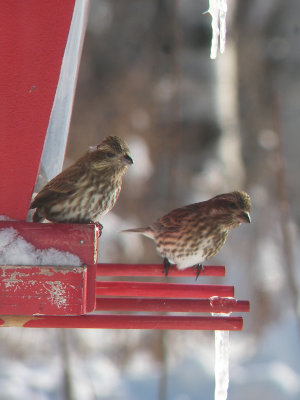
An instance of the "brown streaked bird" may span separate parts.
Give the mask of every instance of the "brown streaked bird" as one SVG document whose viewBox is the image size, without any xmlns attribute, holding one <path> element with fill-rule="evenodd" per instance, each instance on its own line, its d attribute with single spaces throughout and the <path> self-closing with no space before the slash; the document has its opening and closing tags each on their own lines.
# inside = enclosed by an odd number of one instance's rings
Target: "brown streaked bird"
<svg viewBox="0 0 300 400">
<path fill-rule="evenodd" d="M 189 205 L 175 209 L 159 219 L 148 227 L 129 229 L 121 232 L 136 232 L 141 234 L 154 240 L 158 252 L 164 259 L 163 263 L 166 276 L 171 263 L 176 264 L 178 269 L 180 270 L 193 266 L 197 268 L 197 277 L 202 269 L 202 263 L 218 253 L 224 244 L 230 231 L 245 222 L 250 223 L 250 215 L 251 201 L 249 195 L 243 191 L 234 191 L 234 192 L 218 195 L 209 200 Z"/>
<path fill-rule="evenodd" d="M 90 147 L 89 151 L 85 153 L 82 157 L 47 183 L 36 196 L 32 202 L 30 208 L 36 210 L 33 216 L 33 222 L 40 222 L 47 219 L 53 222 L 76 223 L 83 223 L 98 222 L 100 218 L 112 209 L 116 202 L 121 190 L 122 178 L 126 171 L 129 165 L 133 163 L 128 146 L 125 141 L 116 136 L 107 136 L 99 145 Z"/>
</svg>

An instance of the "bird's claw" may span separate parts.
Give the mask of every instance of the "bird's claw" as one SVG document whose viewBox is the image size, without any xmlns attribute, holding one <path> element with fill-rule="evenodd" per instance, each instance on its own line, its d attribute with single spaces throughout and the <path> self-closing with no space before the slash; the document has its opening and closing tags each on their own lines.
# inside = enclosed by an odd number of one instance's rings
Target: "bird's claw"
<svg viewBox="0 0 300 400">
<path fill-rule="evenodd" d="M 167 258 L 164 258 L 163 261 L 163 272 L 166 278 L 168 275 L 168 274 L 171 264 Z"/>
<path fill-rule="evenodd" d="M 201 264 L 196 264 L 194 267 L 196 271 L 196 276 L 195 280 L 197 280 L 200 274 L 200 271 L 201 273 L 204 269 L 203 265 Z"/>
</svg>

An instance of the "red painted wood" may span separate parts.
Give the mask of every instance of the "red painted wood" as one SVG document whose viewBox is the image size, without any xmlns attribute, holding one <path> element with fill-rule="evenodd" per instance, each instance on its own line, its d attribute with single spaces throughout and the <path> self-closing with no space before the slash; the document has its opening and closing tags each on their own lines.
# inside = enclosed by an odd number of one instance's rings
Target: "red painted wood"
<svg viewBox="0 0 300 400">
<path fill-rule="evenodd" d="M 45 267 L 28 266 L 27 268 L 14 266 L 9 267 L 0 266 L 0 314 L 10 314 L 21 315 L 37 313 L 51 315 L 77 315 L 94 311 L 96 303 L 95 292 L 96 270 L 97 248 L 100 231 L 98 227 L 93 224 L 47 224 L 29 223 L 18 221 L 0 221 L 0 231 L 7 228 L 16 230 L 18 237 L 23 239 L 30 243 L 37 249 L 49 249 L 54 248 L 60 251 L 68 252 L 78 256 L 83 266 L 87 263 L 88 267 L 74 268 L 72 265 L 66 274 L 67 267 L 54 266 L 45 273 Z M 56 296 L 58 300 L 57 303 L 51 300 Z M 51 287 L 55 288 L 50 292 L 48 291 Z M 56 289 L 56 294 L 52 291 Z"/>
<path fill-rule="evenodd" d="M 32 315 L 36 314 L 49 315 L 80 315 L 87 312 L 85 293 L 87 282 L 87 271 L 88 267 L 79 267 L 65 266 L 61 267 L 45 266 L 0 266 L 0 315 Z"/>
<path fill-rule="evenodd" d="M 83 264 L 94 264 L 97 259 L 97 248 L 98 238 L 100 234 L 99 228 L 93 224 L 68 224 L 36 223 L 29 223 L 18 221 L 0 221 L 0 229 L 11 228 L 15 229 L 21 237 L 32 244 L 35 248 L 44 249 L 54 248 L 61 251 L 67 251 L 78 256 Z"/>
<path fill-rule="evenodd" d="M 238 301 L 234 299 L 230 301 L 211 302 L 210 300 L 204 299 L 178 299 L 154 298 L 148 299 L 141 297 L 134 298 L 106 297 L 98 297 L 96 301 L 96 311 L 136 311 L 159 312 L 208 312 L 219 313 L 242 312 L 249 312 L 250 308 L 249 301 Z"/>
<path fill-rule="evenodd" d="M 73 12 L 75 0 L 53 0 L 49 1 L 33 0 L 0 0 L 0 24 L 1 28 L 0 43 L 0 52 L 1 56 L 0 71 L 1 92 L 0 103 L 0 146 L 1 150 L 0 165 L 0 215 L 7 215 L 15 219 L 26 220 L 27 213 L 38 170 L 46 132 L 53 103 Z"/>
<path fill-rule="evenodd" d="M 163 277 L 164 275 L 163 266 L 160 264 L 116 264 L 102 263 L 97 265 L 97 276 L 134 276 Z M 204 270 L 200 272 L 200 276 L 225 276 L 225 266 L 204 266 Z M 195 277 L 196 273 L 194 268 L 188 268 L 183 270 L 179 270 L 175 267 L 171 267 L 168 273 L 168 277 Z"/>
<path fill-rule="evenodd" d="M 242 317 L 215 317 L 181 316 L 157 316 L 117 315 L 87 315 L 89 316 L 69 317 L 23 317 L 19 318 L 13 317 L 1 317 L 0 322 L 0 326 L 6 327 L 13 326 L 17 326 L 25 328 L 81 328 L 104 329 L 165 329 L 188 330 L 241 330 L 243 326 L 243 321 Z"/>
<path fill-rule="evenodd" d="M 102 281 L 100 282 L 96 282 L 96 296 L 103 296 L 107 295 L 114 296 L 132 296 L 155 297 L 160 297 L 167 298 L 165 297 L 188 298 L 209 298 L 213 296 L 226 297 L 234 297 L 234 286 L 216 285 L 179 284 L 169 283 L 154 283 L 119 281 Z"/>
<path fill-rule="evenodd" d="M 85 297 L 86 301 L 86 313 L 91 312 L 95 310 L 96 306 L 96 264 L 90 264 L 89 266 L 88 264 L 87 275 L 87 281 Z"/>
</svg>

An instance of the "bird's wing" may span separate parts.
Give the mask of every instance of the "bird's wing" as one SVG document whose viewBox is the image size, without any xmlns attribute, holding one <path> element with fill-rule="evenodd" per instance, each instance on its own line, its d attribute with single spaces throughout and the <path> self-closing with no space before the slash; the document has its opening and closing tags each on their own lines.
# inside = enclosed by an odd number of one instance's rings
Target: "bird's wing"
<svg viewBox="0 0 300 400">
<path fill-rule="evenodd" d="M 169 232 L 174 232 L 180 230 L 183 226 L 187 224 L 194 219 L 198 210 L 192 204 L 187 206 L 183 207 L 173 210 L 161 218 L 152 225 L 154 229 L 157 229 Z"/>
<path fill-rule="evenodd" d="M 34 208 L 38 207 L 46 202 L 44 201 L 50 202 L 56 199 L 63 198 L 73 193 L 77 190 L 78 184 L 78 179 L 81 175 L 79 170 L 81 165 L 74 164 L 59 174 L 49 182 L 43 188 L 36 196 L 31 204 L 30 208 Z"/>
</svg>

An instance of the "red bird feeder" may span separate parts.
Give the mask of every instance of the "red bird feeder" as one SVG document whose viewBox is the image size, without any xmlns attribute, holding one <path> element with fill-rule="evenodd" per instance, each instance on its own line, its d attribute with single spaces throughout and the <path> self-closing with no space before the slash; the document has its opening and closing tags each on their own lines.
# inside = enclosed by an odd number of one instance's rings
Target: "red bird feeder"
<svg viewBox="0 0 300 400">
<path fill-rule="evenodd" d="M 249 301 L 237 301 L 233 298 L 235 289 L 231 286 L 218 285 L 188 284 L 163 282 L 117 281 L 97 280 L 97 277 L 147 277 L 160 276 L 164 279 L 162 265 L 96 264 L 98 239 L 100 232 L 98 227 L 92 224 L 87 225 L 69 224 L 43 224 L 9 221 L 1 221 L 0 226 L 0 233 L 14 232 L 14 239 L 7 245 L 12 247 L 20 242 L 29 244 L 31 252 L 42 252 L 42 256 L 55 249 L 59 254 L 76 256 L 79 261 L 79 265 L 0 265 L 0 322 L 2 326 L 85 328 L 144 329 L 164 329 L 241 330 L 243 322 L 242 317 L 220 316 L 199 316 L 198 313 L 218 313 L 245 312 L 249 311 Z M 221 266 L 207 266 L 200 274 L 199 283 L 202 276 L 223 276 L 226 270 Z M 170 272 L 170 277 L 181 277 L 196 276 L 193 267 L 180 272 L 174 267 Z M 147 315 L 118 314 L 118 312 L 143 312 Z M 181 313 L 180 317 L 173 313 Z M 102 313 L 109 311 L 113 314 Z"/>
<path fill-rule="evenodd" d="M 65 146 L 78 65 L 80 58 L 80 46 L 85 27 L 86 1 L 78 2 L 71 0 L 45 2 L 38 0 L 29 0 L 25 2 L 0 0 L 2 33 L 0 37 L 0 47 L 2 59 L 7 61 L 0 64 L 0 78 L 3 83 L 0 107 L 0 123 L 1 127 L 0 144 L 1 149 L 0 170 L 5 172 L 0 175 L 0 215 L 4 216 L 0 222 L 0 304 L 0 326 L 82 328 L 237 330 L 242 329 L 243 317 L 221 316 L 210 316 L 211 313 L 249 312 L 249 302 L 234 300 L 234 288 L 230 286 L 202 284 L 202 276 L 224 276 L 226 268 L 217 266 L 206 266 L 197 281 L 191 284 L 171 283 L 165 281 L 161 265 L 96 264 L 98 241 L 101 232 L 96 225 L 54 224 L 39 224 L 25 222 L 41 159 L 46 159 L 53 149 L 61 151 L 61 165 Z M 196 275 L 192 268 L 181 271 L 174 268 L 169 270 L 169 278 L 189 277 Z M 131 281 L 97 280 L 101 277 L 130 277 Z M 141 277 L 162 277 L 162 282 L 140 282 Z M 70 90 L 67 102 L 59 103 L 65 91 Z M 59 171 L 46 169 L 49 179 Z M 74 75 L 74 81 L 69 85 L 69 77 Z M 133 281 L 136 276 L 140 281 Z"/>
</svg>

